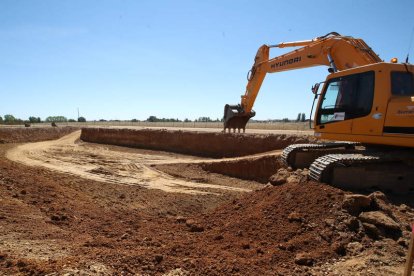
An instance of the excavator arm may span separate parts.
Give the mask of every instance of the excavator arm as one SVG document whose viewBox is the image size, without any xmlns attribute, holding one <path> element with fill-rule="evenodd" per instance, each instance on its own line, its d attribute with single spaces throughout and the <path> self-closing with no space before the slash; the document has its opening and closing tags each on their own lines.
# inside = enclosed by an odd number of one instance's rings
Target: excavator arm
<svg viewBox="0 0 414 276">
<path fill-rule="evenodd" d="M 262 45 L 258 50 L 252 67 L 247 76 L 248 81 L 245 94 L 241 96 L 241 103 L 237 105 L 225 105 L 224 114 L 224 130 L 229 129 L 237 130 L 244 129 L 249 119 L 256 115 L 252 109 L 260 88 L 267 73 L 273 73 L 322 65 L 329 66 L 329 71 L 332 72 L 340 71 L 351 68 L 380 62 L 382 61 L 378 56 L 363 40 L 345 36 L 342 36 L 334 32 L 311 40 L 283 43 L 272 45 Z M 284 48 L 287 47 L 300 47 L 288 53 L 269 59 L 269 52 L 270 48 Z"/>
</svg>

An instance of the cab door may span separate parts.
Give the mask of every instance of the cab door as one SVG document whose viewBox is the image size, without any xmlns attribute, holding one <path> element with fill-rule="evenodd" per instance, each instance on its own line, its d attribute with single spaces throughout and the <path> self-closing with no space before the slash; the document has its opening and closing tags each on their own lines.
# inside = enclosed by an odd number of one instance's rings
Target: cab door
<svg viewBox="0 0 414 276">
<path fill-rule="evenodd" d="M 382 135 L 383 128 L 385 117 L 385 109 L 386 105 L 384 102 L 384 94 L 382 90 L 384 89 L 381 84 L 381 75 L 376 80 L 375 73 L 380 74 L 385 74 L 380 72 L 370 71 L 369 72 L 361 73 L 354 76 L 354 89 L 355 93 L 352 101 L 353 105 L 350 116 L 353 117 L 352 134 L 357 135 L 372 136 L 370 135 L 378 136 Z"/>
</svg>

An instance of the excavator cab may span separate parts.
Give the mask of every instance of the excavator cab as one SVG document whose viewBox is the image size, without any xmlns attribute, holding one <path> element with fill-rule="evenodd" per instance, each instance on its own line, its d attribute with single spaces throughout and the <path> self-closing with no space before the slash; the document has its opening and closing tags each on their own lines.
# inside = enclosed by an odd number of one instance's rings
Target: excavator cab
<svg viewBox="0 0 414 276">
<path fill-rule="evenodd" d="M 314 106 L 311 112 L 315 111 L 314 126 L 315 136 L 320 139 L 352 141 L 372 145 L 383 145 L 398 147 L 413 147 L 414 99 L 414 66 L 409 64 L 399 64 L 379 62 L 372 64 L 353 68 L 330 74 L 319 91 L 313 90 L 315 94 Z M 316 98 L 319 99 L 316 105 Z"/>
<path fill-rule="evenodd" d="M 224 132 L 226 132 L 226 129 L 229 129 L 229 133 L 232 128 L 234 133 L 235 132 L 237 128 L 239 133 L 241 128 L 242 129 L 244 133 L 245 131 L 246 125 L 250 118 L 254 117 L 256 113 L 252 110 L 251 112 L 247 113 L 243 111 L 243 109 L 240 104 L 236 105 L 232 105 L 226 104 L 224 108 L 224 115 L 223 119 L 224 123 Z"/>
</svg>

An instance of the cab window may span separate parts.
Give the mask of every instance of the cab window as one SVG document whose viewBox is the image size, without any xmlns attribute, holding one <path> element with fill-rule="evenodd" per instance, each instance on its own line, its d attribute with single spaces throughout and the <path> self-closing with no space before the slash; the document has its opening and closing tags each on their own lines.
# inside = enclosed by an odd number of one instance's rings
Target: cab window
<svg viewBox="0 0 414 276">
<path fill-rule="evenodd" d="M 414 96 L 414 78 L 412 73 L 404 71 L 405 72 L 400 72 L 394 71 L 396 72 L 391 72 L 391 89 L 392 95 L 399 96 Z"/>
<path fill-rule="evenodd" d="M 341 121 L 361 117 L 368 115 L 371 111 L 374 93 L 374 71 L 361 73 L 338 78 L 332 79 L 327 83 L 325 92 L 322 94 L 323 96 L 318 115 L 318 123 L 323 124 L 336 121 Z"/>
</svg>

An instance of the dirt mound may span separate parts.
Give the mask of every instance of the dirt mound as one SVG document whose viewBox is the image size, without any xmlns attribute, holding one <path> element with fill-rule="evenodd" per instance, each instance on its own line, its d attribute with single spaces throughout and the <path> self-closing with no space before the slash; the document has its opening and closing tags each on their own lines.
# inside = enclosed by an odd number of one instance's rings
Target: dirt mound
<svg viewBox="0 0 414 276">
<path fill-rule="evenodd" d="M 150 129 L 139 130 L 129 129 L 90 128 L 82 128 L 81 140 L 88 142 L 114 145 L 166 151 L 188 154 L 197 156 L 212 157 L 217 158 L 242 156 L 265 152 L 283 148 L 294 143 L 304 143 L 314 139 L 313 137 L 309 137 L 290 135 L 283 135 L 271 134 L 267 135 L 251 134 L 216 133 L 185 131 L 158 130 Z"/>
<path fill-rule="evenodd" d="M 60 127 L 54 128 L 50 127 L 28 128 L 14 128 L 0 127 L 0 144 L 7 143 L 12 143 L 35 142 L 40 141 L 57 139 L 66 135 L 74 131 L 78 130 L 78 128 L 72 127 Z"/>
<path fill-rule="evenodd" d="M 258 274 L 262 275 L 271 274 L 276 271 L 287 275 L 291 275 L 295 265 L 299 267 L 304 264 L 311 265 L 341 255 L 343 243 L 353 239 L 350 235 L 339 235 L 332 231 L 326 232 L 340 216 L 344 216 L 341 206 L 344 195 L 342 191 L 325 185 L 312 182 L 305 183 L 290 183 L 276 187 L 270 186 L 235 200 L 216 209 L 214 213 L 200 217 L 199 220 L 204 228 L 209 230 L 205 232 L 207 243 L 197 239 L 197 244 L 214 259 L 224 256 L 232 262 L 216 262 L 216 269 L 221 273 L 241 272 L 246 275 Z M 206 269 L 196 272 L 203 274 L 212 272 Z M 345 228 L 344 233 L 351 232 Z"/>
<path fill-rule="evenodd" d="M 358 267 L 359 271 L 366 269 L 369 262 L 378 263 L 377 268 L 369 269 L 375 273 L 387 268 L 390 275 L 398 275 L 398 267 L 403 265 L 410 234 L 410 222 L 412 209 L 405 205 L 395 206 L 380 192 L 373 193 L 368 196 L 351 194 L 327 185 L 295 178 L 301 181 L 289 181 L 280 186 L 267 185 L 264 189 L 251 193 L 229 203 L 223 205 L 210 214 L 198 218 L 198 226 L 206 229 L 204 238 L 208 243 L 198 240 L 199 248 L 214 259 L 220 260 L 223 256 L 230 261 L 215 262 L 213 271 L 205 267 L 195 272 L 202 274 L 209 274 L 213 272 L 226 273 L 240 273 L 252 275 L 279 275 L 311 275 L 329 273 L 329 268 L 324 270 L 323 265 L 339 259 L 343 261 L 363 255 L 367 263 L 365 267 Z M 345 271 L 354 275 L 357 271 L 348 265 Z M 378 253 L 378 250 L 387 250 L 388 254 Z M 293 171 L 290 176 L 303 175 Z"/>
</svg>

